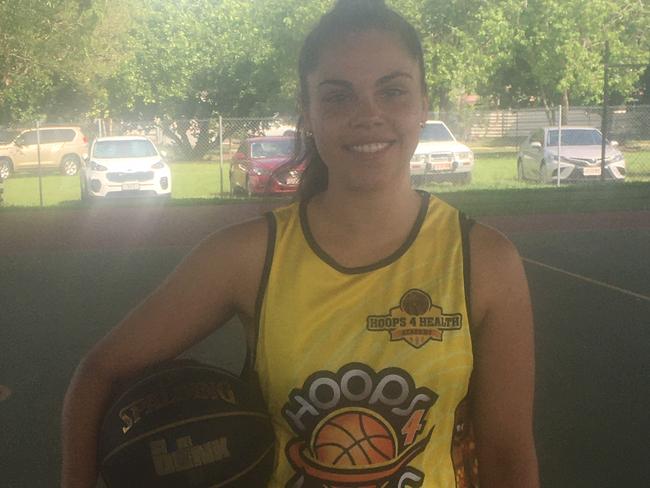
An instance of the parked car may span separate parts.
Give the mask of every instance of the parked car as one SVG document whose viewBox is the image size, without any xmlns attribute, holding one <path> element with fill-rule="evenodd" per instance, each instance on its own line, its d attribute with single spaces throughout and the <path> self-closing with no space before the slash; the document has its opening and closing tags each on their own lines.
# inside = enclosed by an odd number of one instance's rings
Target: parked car
<svg viewBox="0 0 650 488">
<path fill-rule="evenodd" d="M 64 175 L 73 176 L 77 174 L 81 165 L 83 156 L 88 150 L 88 140 L 80 127 L 70 126 L 63 126 L 59 127 L 44 127 L 37 129 L 29 129 L 20 131 L 12 140 L 0 145 L 0 175 L 6 180 L 13 172 L 36 170 L 39 166 L 39 150 L 40 152 L 40 164 L 43 169 L 57 169 Z"/>
<path fill-rule="evenodd" d="M 560 172 L 559 176 L 561 181 L 577 181 L 600 180 L 603 168 L 601 164 L 602 156 L 602 134 L 598 129 L 590 127 L 562 127 L 561 132 L 561 141 L 558 147 L 558 127 L 548 127 L 532 131 L 520 148 L 517 159 L 517 177 L 521 180 L 533 180 L 543 183 L 556 181 L 558 174 L 558 167 Z M 626 173 L 626 166 L 623 154 L 617 148 L 618 142 L 612 141 L 606 143 L 604 177 L 609 180 L 624 180 Z"/>
<path fill-rule="evenodd" d="M 245 139 L 241 144 L 238 150 L 233 156 L 229 174 L 230 178 L 230 187 L 233 194 L 259 195 L 268 194 L 283 194 L 292 193 L 297 190 L 304 165 L 292 165 L 288 164 L 294 148 L 294 138 L 286 136 L 266 136 Z"/>
<path fill-rule="evenodd" d="M 172 190 L 171 170 L 152 141 L 142 136 L 122 136 L 118 137 L 104 137 L 96 139 L 92 144 L 81 173 L 81 186 L 82 198 L 87 199 L 102 197 L 127 196 L 157 196 L 170 197 Z"/>
<path fill-rule="evenodd" d="M 431 120 L 426 122 L 421 132 L 419 143 L 411 160 L 410 165 L 411 182 L 416 186 L 430 181 L 449 181 L 461 184 L 468 184 L 471 180 L 471 176 L 474 165 L 474 154 L 466 145 L 459 143 L 444 122 Z"/>
</svg>

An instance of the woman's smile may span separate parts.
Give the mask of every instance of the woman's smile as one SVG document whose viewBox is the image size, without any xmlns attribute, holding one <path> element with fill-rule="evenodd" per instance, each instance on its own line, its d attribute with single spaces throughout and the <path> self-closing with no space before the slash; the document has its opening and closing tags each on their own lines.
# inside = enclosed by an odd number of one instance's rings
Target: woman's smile
<svg viewBox="0 0 650 488">
<path fill-rule="evenodd" d="M 349 150 L 356 153 L 369 154 L 376 154 L 384 151 L 390 147 L 394 143 L 390 142 L 373 142 L 364 144 L 352 145 L 346 146 Z"/>
</svg>

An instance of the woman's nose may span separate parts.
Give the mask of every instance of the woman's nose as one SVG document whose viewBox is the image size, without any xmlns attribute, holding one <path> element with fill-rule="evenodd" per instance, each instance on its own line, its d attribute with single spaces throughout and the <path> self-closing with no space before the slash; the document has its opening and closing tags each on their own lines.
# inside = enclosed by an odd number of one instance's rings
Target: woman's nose
<svg viewBox="0 0 650 488">
<path fill-rule="evenodd" d="M 367 95 L 369 96 L 359 96 L 357 100 L 356 109 L 354 115 L 354 121 L 355 125 L 364 126 L 375 126 L 383 123 L 382 111 L 381 108 L 373 96 Z"/>
</svg>

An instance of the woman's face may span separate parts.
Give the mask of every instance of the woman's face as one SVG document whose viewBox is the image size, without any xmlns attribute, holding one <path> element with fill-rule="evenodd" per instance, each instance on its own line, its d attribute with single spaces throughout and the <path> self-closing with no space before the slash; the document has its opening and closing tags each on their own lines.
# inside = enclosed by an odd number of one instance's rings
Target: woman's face
<svg viewBox="0 0 650 488">
<path fill-rule="evenodd" d="M 420 125 L 427 117 L 427 101 L 422 89 L 420 69 L 416 60 L 408 53 L 400 40 L 392 33 L 374 30 L 349 35 L 322 51 L 319 65 L 307 77 L 309 103 L 304 113 L 305 128 L 313 133 L 317 148 L 329 171 L 329 186 L 340 185 L 344 188 L 356 190 L 376 190 L 408 184 L 409 162 L 418 142 Z"/>
</svg>

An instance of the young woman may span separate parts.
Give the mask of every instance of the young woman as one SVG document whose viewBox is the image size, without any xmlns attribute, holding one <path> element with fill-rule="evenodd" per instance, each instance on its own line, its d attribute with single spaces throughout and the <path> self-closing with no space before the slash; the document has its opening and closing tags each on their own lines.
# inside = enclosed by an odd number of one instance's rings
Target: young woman
<svg viewBox="0 0 650 488">
<path fill-rule="evenodd" d="M 521 260 L 511 243 L 494 230 L 471 222 L 436 197 L 410 189 L 409 164 L 428 110 L 421 46 L 414 29 L 401 17 L 376 0 L 340 1 L 307 38 L 299 59 L 302 113 L 297 136 L 309 161 L 298 202 L 261 218 L 219 231 L 200 244 L 150 297 L 129 315 L 87 355 L 76 372 L 65 402 L 63 487 L 94 487 L 97 431 L 113 382 L 131 377 L 145 367 L 178 355 L 237 313 L 246 327 L 251 367 L 260 382 L 277 433 L 276 466 L 270 486 L 449 487 L 537 488 L 537 466 L 532 431 L 534 356 L 531 308 Z"/>
</svg>

